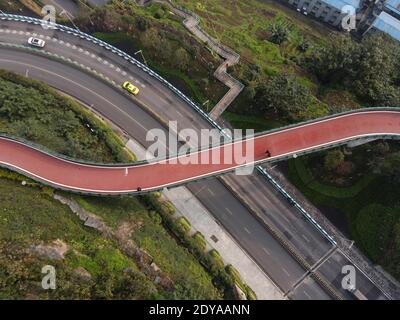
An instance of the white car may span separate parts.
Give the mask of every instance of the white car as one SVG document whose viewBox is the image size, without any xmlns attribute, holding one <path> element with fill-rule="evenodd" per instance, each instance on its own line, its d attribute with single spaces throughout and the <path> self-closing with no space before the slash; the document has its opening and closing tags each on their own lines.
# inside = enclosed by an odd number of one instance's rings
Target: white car
<svg viewBox="0 0 400 320">
<path fill-rule="evenodd" d="M 28 40 L 28 42 L 30 45 L 42 48 L 45 46 L 45 41 L 41 39 L 32 37 L 31 36 Z"/>
</svg>

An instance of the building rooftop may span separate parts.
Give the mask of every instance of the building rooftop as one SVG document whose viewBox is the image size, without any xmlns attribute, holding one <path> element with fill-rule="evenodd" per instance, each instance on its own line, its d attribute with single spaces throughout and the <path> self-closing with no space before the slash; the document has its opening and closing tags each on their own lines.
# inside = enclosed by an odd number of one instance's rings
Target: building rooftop
<svg viewBox="0 0 400 320">
<path fill-rule="evenodd" d="M 373 25 L 376 29 L 380 30 L 388 34 L 399 41 L 400 41 L 400 20 L 397 19 L 385 12 L 382 12 L 376 19 Z M 399 0 L 396 1 L 399 2 Z"/>
<path fill-rule="evenodd" d="M 385 7 L 390 10 L 400 15 L 400 0 L 387 0 L 385 4 Z"/>
<path fill-rule="evenodd" d="M 355 9 L 359 8 L 360 4 L 360 0 L 322 0 L 322 1 L 331 6 L 337 8 L 340 12 L 342 8 L 349 5 L 355 8 Z M 399 2 L 400 0 L 396 0 Z"/>
</svg>

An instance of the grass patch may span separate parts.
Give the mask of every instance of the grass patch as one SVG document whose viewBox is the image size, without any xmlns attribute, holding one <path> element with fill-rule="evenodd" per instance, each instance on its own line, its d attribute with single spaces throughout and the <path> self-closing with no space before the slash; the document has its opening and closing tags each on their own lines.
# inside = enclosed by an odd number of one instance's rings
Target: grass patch
<svg viewBox="0 0 400 320">
<path fill-rule="evenodd" d="M 156 212 L 147 210 L 136 197 L 107 198 L 89 197 L 81 197 L 75 196 L 75 199 L 86 209 L 102 217 L 104 221 L 116 229 L 123 222 L 127 222 L 132 228 L 132 232 L 131 237 L 139 246 L 145 250 L 153 257 L 154 261 L 162 270 L 166 272 L 175 284 L 175 290 L 169 298 L 190 299 L 218 299 L 220 295 L 213 285 L 210 276 L 189 252 L 183 247 L 177 244 L 175 240 L 163 227 L 160 216 Z"/>
<path fill-rule="evenodd" d="M 271 119 L 267 119 L 260 117 L 249 115 L 241 115 L 229 112 L 225 112 L 223 115 L 224 119 L 228 120 L 234 128 L 243 129 L 253 129 L 257 132 L 261 132 L 281 127 L 283 124 L 279 121 Z"/>
</svg>

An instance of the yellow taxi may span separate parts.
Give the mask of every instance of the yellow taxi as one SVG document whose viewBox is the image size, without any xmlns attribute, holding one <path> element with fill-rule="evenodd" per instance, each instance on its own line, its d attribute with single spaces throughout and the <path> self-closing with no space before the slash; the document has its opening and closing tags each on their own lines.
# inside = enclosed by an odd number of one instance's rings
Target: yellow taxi
<svg viewBox="0 0 400 320">
<path fill-rule="evenodd" d="M 127 81 L 123 83 L 122 87 L 128 91 L 129 92 L 135 95 L 137 95 L 139 92 L 140 91 L 139 88 L 134 85 L 128 81 Z"/>
</svg>

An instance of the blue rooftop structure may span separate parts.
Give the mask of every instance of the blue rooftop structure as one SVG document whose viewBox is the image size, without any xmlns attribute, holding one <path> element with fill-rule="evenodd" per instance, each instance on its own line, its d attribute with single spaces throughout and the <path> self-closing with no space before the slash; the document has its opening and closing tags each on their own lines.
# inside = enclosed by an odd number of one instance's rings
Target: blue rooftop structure
<svg viewBox="0 0 400 320">
<path fill-rule="evenodd" d="M 360 5 L 360 0 L 324 0 L 321 2 L 323 2 L 333 7 L 334 7 L 340 11 L 341 11 L 342 8 L 349 5 L 355 8 L 356 9 L 358 9 Z M 400 0 L 396 0 L 399 2 Z"/>
<path fill-rule="evenodd" d="M 400 15 L 400 0 L 388 0 L 385 4 L 386 9 L 390 10 L 399 15 Z"/>
<path fill-rule="evenodd" d="M 385 12 L 381 12 L 381 13 L 376 19 L 374 22 L 373 27 L 388 34 L 399 41 L 400 41 L 400 20 L 397 19 L 389 14 Z M 399 2 L 399 0 L 396 1 Z"/>
</svg>

